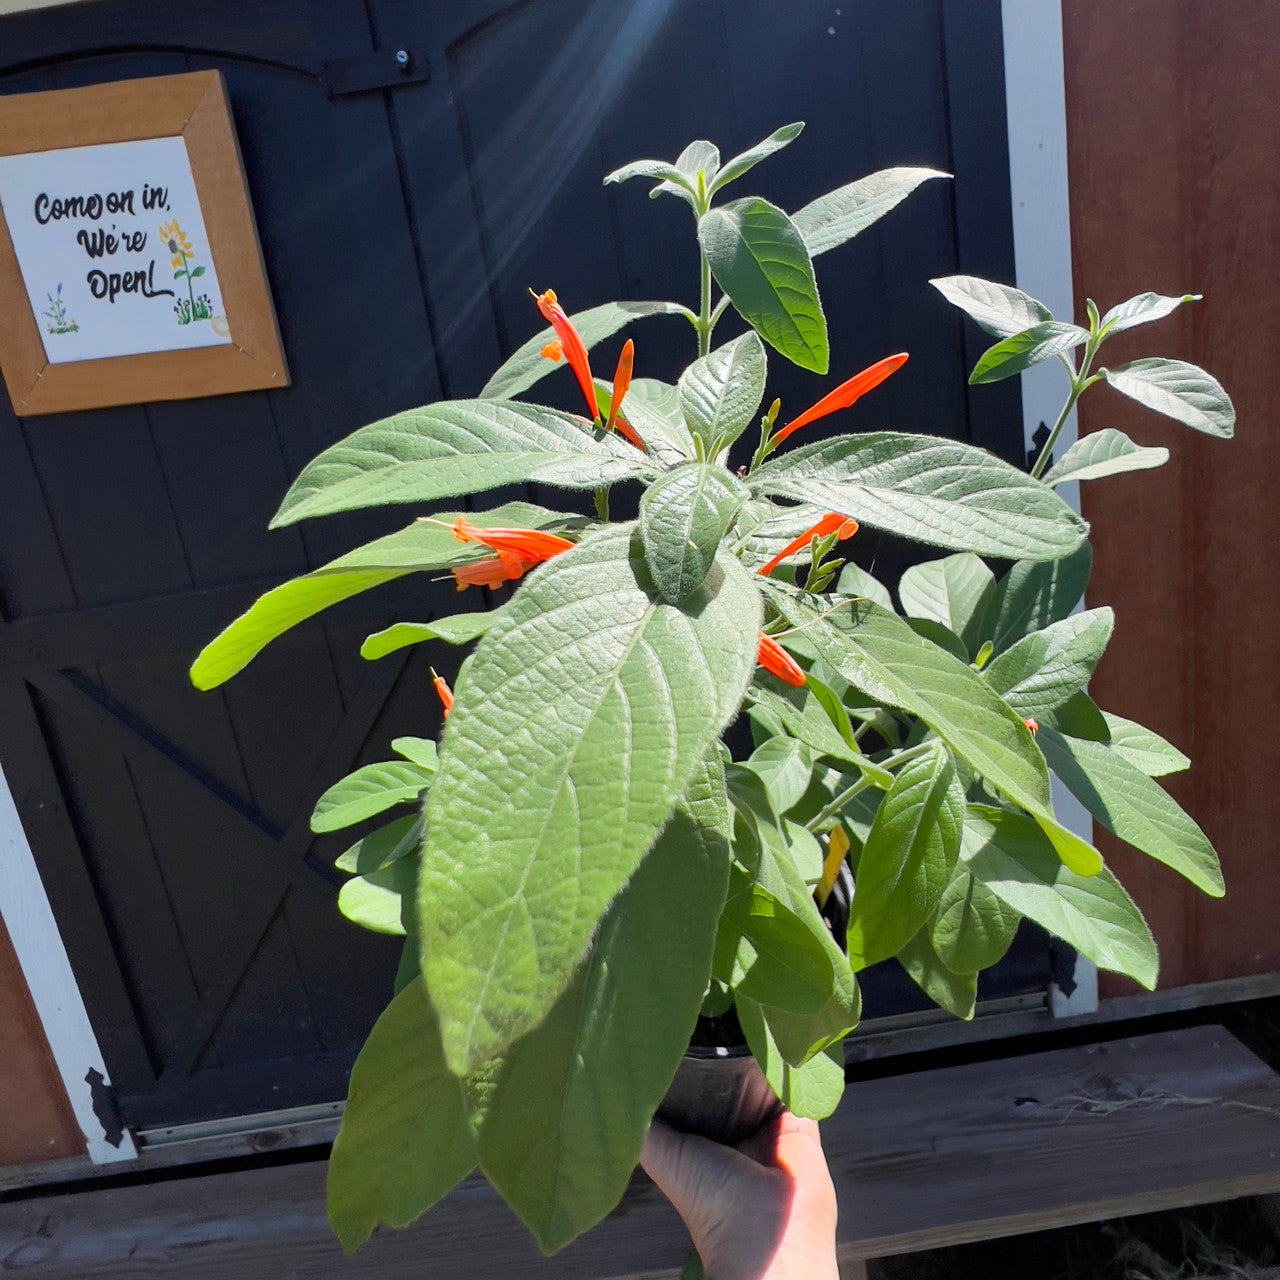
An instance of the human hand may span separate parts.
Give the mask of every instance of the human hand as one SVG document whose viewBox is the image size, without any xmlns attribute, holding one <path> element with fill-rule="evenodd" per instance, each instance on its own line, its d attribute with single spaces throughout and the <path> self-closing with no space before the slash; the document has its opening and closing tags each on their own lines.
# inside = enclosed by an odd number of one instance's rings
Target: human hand
<svg viewBox="0 0 1280 1280">
<path fill-rule="evenodd" d="M 756 1135 L 736 1148 L 677 1131 L 658 1119 L 653 1120 L 643 1148 L 640 1165 L 671 1202 L 684 1221 L 703 1264 L 707 1280 L 836 1280 L 838 1273 L 835 1252 L 836 1196 L 822 1149 L 817 1123 L 782 1112 Z"/>
</svg>

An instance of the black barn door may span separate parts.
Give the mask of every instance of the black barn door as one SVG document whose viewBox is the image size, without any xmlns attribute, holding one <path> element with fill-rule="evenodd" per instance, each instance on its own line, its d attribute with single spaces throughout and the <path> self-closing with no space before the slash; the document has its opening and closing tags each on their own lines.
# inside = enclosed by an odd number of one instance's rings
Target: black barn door
<svg viewBox="0 0 1280 1280">
<path fill-rule="evenodd" d="M 896 349 L 912 351 L 910 370 L 879 393 L 868 423 L 964 437 L 1017 459 L 1021 440 L 1016 391 L 1006 386 L 969 403 L 960 324 L 925 280 L 959 270 L 1010 278 L 1012 261 L 998 0 L 850 0 L 777 6 L 764 0 L 530 0 L 502 7 L 487 0 L 227 0 L 159 9 L 143 0 L 106 1 L 0 19 L 0 92 L 15 93 L 215 67 L 226 77 L 293 383 L 281 391 L 18 420 L 0 408 L 0 759 L 27 829 L 128 1124 L 142 1128 L 339 1099 L 354 1051 L 387 998 L 397 947 L 346 924 L 333 906 L 341 838 L 313 839 L 306 821 L 317 793 L 360 760 L 385 758 L 390 737 L 437 728 L 422 654 L 363 664 L 358 641 L 391 618 L 428 617 L 445 587 L 424 581 L 386 589 L 281 640 L 220 692 L 195 694 L 185 673 L 199 646 L 265 588 L 403 523 L 408 512 L 340 518 L 268 535 L 264 527 L 288 481 L 315 452 L 365 421 L 439 397 L 474 395 L 497 362 L 539 326 L 525 289 L 555 287 L 572 311 L 612 298 L 695 298 L 696 263 L 686 207 L 599 182 L 604 172 L 640 155 L 674 156 L 691 137 L 710 137 L 730 154 L 794 118 L 809 122 L 802 139 L 758 170 L 752 189 L 794 208 L 835 185 L 889 164 L 926 164 L 956 173 L 956 183 L 928 185 L 876 229 L 822 260 L 820 278 L 831 327 L 834 379 Z M 683 322 L 665 318 L 636 329 L 640 372 L 669 376 L 691 353 Z M 1008 969 L 1004 990 L 1044 986 L 1043 947 Z M 776 390 L 792 405 L 815 395 L 814 381 L 774 362 Z M 883 569 L 898 553 L 868 536 L 859 553 Z M 567 372 L 545 383 L 547 398 L 573 405 Z"/>
</svg>

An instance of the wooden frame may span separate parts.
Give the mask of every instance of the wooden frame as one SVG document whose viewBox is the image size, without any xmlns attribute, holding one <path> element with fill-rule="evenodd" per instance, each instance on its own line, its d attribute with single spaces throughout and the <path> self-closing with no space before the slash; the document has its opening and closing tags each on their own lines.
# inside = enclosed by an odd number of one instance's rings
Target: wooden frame
<svg viewBox="0 0 1280 1280">
<path fill-rule="evenodd" d="M 181 135 L 185 141 L 212 257 L 216 265 L 232 341 L 227 345 L 50 364 L 27 294 L 7 224 L 0 215 L 0 363 L 15 413 L 20 417 L 124 404 L 178 399 L 287 386 L 288 377 L 225 88 L 220 72 L 209 71 L 54 91 L 0 97 L 0 147 L 6 155 Z"/>
</svg>

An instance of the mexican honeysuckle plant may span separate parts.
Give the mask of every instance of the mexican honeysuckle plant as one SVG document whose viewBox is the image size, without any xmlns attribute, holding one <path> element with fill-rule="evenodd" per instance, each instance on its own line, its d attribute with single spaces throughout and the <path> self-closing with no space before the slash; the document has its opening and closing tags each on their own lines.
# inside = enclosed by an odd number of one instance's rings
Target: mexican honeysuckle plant
<svg viewBox="0 0 1280 1280">
<path fill-rule="evenodd" d="M 1158 357 L 1104 368 L 1097 357 L 1110 335 L 1165 316 L 1191 298 L 1143 294 L 1075 326 L 1016 289 L 959 275 L 932 283 L 996 339 L 970 378 L 983 384 L 1056 358 L 1069 380 L 1063 413 L 1028 475 L 981 450 L 934 435 L 868 429 L 851 414 L 852 434 L 818 436 L 907 360 L 890 354 L 791 416 L 767 395 L 769 351 L 819 375 L 828 372 L 828 337 L 813 264 L 940 173 L 892 168 L 838 189 L 789 214 L 759 196 L 717 202 L 726 188 L 801 132 L 797 123 L 723 164 L 711 143 L 693 142 L 673 164 L 640 160 L 605 179 L 647 178 L 691 208 L 701 257 L 698 309 L 675 302 L 611 302 L 568 316 L 551 290 L 534 299 L 547 324 L 473 398 L 415 408 L 357 431 L 313 460 L 287 493 L 274 525 L 379 504 L 412 504 L 409 525 L 267 593 L 198 656 L 192 679 L 207 689 L 235 674 L 273 637 L 342 599 L 410 573 L 451 574 L 460 589 L 519 587 L 490 608 L 395 624 L 364 642 L 367 659 L 419 642 L 475 643 L 452 690 L 437 680 L 447 718 L 442 736 L 395 740 L 395 761 L 362 767 L 321 796 L 312 823 L 318 833 L 359 826 L 339 904 L 356 923 L 406 938 L 395 995 L 360 1054 L 330 1168 L 330 1220 L 348 1250 L 378 1225 L 405 1225 L 478 1165 L 548 1251 L 593 1225 L 617 1202 L 699 1017 L 729 1012 L 780 1099 L 802 1115 L 828 1115 L 843 1089 L 841 1041 L 859 1022 L 858 971 L 894 957 L 940 1006 L 971 1016 L 978 973 L 1000 960 L 1024 916 L 1064 939 L 1099 966 L 1154 984 L 1157 950 L 1140 914 L 1089 841 L 1053 814 L 1051 772 L 1103 825 L 1214 896 L 1223 892 L 1216 856 L 1202 832 L 1153 779 L 1189 763 L 1153 732 L 1100 710 L 1083 691 L 1113 629 L 1110 608 L 1078 609 L 1090 566 L 1086 527 L 1056 487 L 1161 464 L 1168 454 L 1107 430 L 1050 459 L 1077 396 L 1097 382 L 1210 435 L 1232 434 L 1231 401 L 1203 370 Z M 674 382 L 631 376 L 644 354 L 627 339 L 610 382 L 592 377 L 588 353 L 627 325 L 659 313 L 686 318 L 694 358 Z M 861 524 L 951 552 L 904 572 L 895 594 L 845 557 Z M 491 510 L 436 510 L 433 505 L 524 481 L 593 495 L 580 511 L 513 501 Z M 586 401 L 579 415 L 520 399 L 544 376 L 567 364 Z M 854 879 L 845 950 L 837 946 L 820 912 L 843 865 Z M 720 736 L 744 709 L 755 737 L 749 758 L 732 760 Z M 638 519 L 610 521 L 610 494 L 619 485 L 640 489 Z M 718 341 L 732 314 L 740 333 Z"/>
</svg>

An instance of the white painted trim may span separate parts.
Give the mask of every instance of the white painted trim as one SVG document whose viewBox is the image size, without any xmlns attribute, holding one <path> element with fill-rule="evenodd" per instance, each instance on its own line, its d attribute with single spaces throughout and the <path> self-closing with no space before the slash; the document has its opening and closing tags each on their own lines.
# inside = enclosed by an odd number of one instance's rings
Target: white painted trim
<svg viewBox="0 0 1280 1280">
<path fill-rule="evenodd" d="M 137 1149 L 127 1129 L 118 1147 L 108 1143 L 94 1110 L 87 1074 L 94 1069 L 109 1081 L 108 1072 L 77 985 L 42 882 L 5 776 L 0 768 L 0 917 L 5 923 L 73 1111 L 86 1140 L 88 1155 L 96 1165 L 137 1158 Z"/>
<path fill-rule="evenodd" d="M 1073 319 L 1074 307 L 1071 253 L 1061 0 L 1002 0 L 1002 15 L 1016 286 L 1042 301 L 1058 319 Z M 1042 421 L 1052 426 L 1066 396 L 1066 381 L 1056 360 L 1032 368 L 1021 375 L 1025 441 L 1028 447 Z M 1057 1018 L 1089 1013 L 1098 1008 L 1097 971 L 1090 961 L 1077 956 L 1074 990 L 1069 997 L 1055 985 L 1050 989 L 1050 1008 Z M 1092 841 L 1093 825 L 1089 813 L 1054 778 L 1053 797 L 1055 811 L 1067 827 Z M 1078 437 L 1074 410 L 1065 424 L 1054 450 L 1059 457 Z M 1078 484 L 1059 486 L 1058 493 L 1078 512 Z"/>
</svg>

